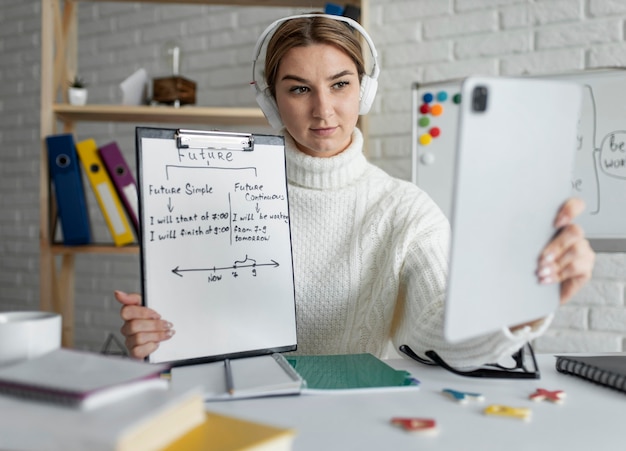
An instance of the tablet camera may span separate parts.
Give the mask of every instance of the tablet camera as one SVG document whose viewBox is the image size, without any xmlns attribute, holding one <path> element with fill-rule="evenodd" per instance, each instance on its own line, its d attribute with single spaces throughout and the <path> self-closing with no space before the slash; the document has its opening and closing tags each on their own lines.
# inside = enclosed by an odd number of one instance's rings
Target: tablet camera
<svg viewBox="0 0 626 451">
<path fill-rule="evenodd" d="M 475 112 L 485 112 L 487 108 L 488 98 L 488 90 L 486 86 L 477 86 L 473 89 L 472 96 L 472 110 Z"/>
</svg>

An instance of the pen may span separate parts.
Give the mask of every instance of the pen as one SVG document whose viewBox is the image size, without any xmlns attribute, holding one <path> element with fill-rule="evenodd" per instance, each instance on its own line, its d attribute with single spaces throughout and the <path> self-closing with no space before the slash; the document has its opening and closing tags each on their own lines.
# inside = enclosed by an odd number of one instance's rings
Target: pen
<svg viewBox="0 0 626 451">
<path fill-rule="evenodd" d="M 224 362 L 226 385 L 227 392 L 231 395 L 235 394 L 234 393 L 234 389 L 232 373 L 230 362 L 230 359 L 225 359 Z"/>
</svg>

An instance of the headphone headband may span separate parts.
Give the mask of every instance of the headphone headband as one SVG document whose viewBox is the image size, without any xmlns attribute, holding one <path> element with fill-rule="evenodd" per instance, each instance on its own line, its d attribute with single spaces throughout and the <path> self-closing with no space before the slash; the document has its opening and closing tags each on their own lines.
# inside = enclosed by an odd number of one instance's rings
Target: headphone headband
<svg viewBox="0 0 626 451">
<path fill-rule="evenodd" d="M 256 83 L 255 69 L 262 47 L 270 33 L 283 23 L 295 19 L 313 17 L 322 17 L 343 22 L 349 25 L 360 33 L 367 43 L 373 58 L 373 66 L 371 74 L 369 76 L 373 79 L 377 79 L 380 71 L 378 64 L 378 56 L 376 48 L 372 40 L 364 28 L 357 22 L 349 17 L 326 14 L 315 14 L 310 13 L 290 16 L 276 20 L 267 27 L 260 36 L 254 49 L 253 55 L 252 78 L 253 82 Z"/>
</svg>

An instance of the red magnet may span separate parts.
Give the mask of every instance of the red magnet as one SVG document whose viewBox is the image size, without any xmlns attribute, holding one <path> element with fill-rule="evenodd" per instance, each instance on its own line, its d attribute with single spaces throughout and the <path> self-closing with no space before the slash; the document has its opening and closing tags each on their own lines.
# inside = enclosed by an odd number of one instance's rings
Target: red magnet
<svg viewBox="0 0 626 451">
<path fill-rule="evenodd" d="M 541 401 L 546 400 L 550 401 L 554 403 L 562 403 L 563 399 L 566 395 L 564 391 L 560 390 L 551 391 L 540 388 L 533 393 L 529 396 L 529 399 L 537 402 Z"/>
<path fill-rule="evenodd" d="M 403 417 L 395 417 L 391 419 L 391 423 L 401 427 L 407 431 L 413 432 L 424 433 L 436 433 L 437 431 L 436 420 L 429 418 Z"/>
</svg>

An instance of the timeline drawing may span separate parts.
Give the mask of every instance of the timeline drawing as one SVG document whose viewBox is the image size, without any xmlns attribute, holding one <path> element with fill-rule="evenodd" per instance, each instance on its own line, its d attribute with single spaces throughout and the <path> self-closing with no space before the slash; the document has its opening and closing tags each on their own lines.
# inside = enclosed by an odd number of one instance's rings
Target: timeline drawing
<svg viewBox="0 0 626 451">
<path fill-rule="evenodd" d="M 215 273 L 230 270 L 233 277 L 238 277 L 237 269 L 252 268 L 251 274 L 256 277 L 257 275 L 256 267 L 272 267 L 276 268 L 280 266 L 278 262 L 272 260 L 266 263 L 257 263 L 255 259 L 250 258 L 246 255 L 245 259 L 241 261 L 235 261 L 232 266 L 201 268 L 188 268 L 182 269 L 178 266 L 172 270 L 172 273 L 180 277 L 184 277 L 182 273 L 189 272 L 211 272 Z M 209 281 L 221 280 L 221 278 L 211 280 L 211 275 Z"/>
</svg>

